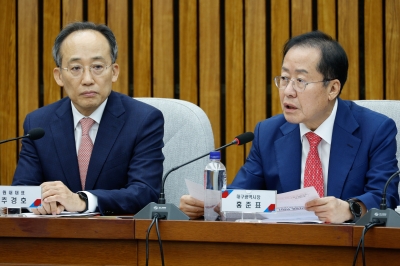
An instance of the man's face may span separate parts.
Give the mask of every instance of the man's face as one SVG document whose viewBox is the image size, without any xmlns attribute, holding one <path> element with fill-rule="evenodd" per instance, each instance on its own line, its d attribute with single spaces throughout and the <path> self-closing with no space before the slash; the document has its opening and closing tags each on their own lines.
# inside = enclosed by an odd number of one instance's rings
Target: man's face
<svg viewBox="0 0 400 266">
<path fill-rule="evenodd" d="M 112 87 L 112 83 L 117 80 L 119 72 L 119 66 L 116 64 L 112 64 L 112 60 L 110 54 L 110 47 L 106 38 L 99 32 L 91 30 L 84 30 L 71 33 L 62 43 L 60 50 L 62 58 L 61 66 L 53 70 L 54 77 L 58 85 L 64 87 L 64 89 L 74 105 L 81 114 L 88 116 L 94 112 L 97 108 L 110 94 Z M 96 74 L 88 68 L 95 65 L 109 66 L 103 70 L 102 74 Z M 73 74 L 72 69 L 78 69 L 83 66 L 83 74 Z"/>
<path fill-rule="evenodd" d="M 307 84 L 304 91 L 300 92 L 296 91 L 292 86 L 296 86 L 292 80 L 285 89 L 279 89 L 281 105 L 285 118 L 288 122 L 296 124 L 300 123 L 304 123 L 310 130 L 314 130 L 322 124 L 330 114 L 333 108 L 335 101 L 334 101 L 340 90 L 340 82 L 337 80 L 333 80 L 325 87 L 323 82 Z M 321 56 L 320 50 L 308 47 L 295 47 L 290 49 L 285 56 L 282 65 L 281 76 L 291 79 L 300 79 L 306 82 L 311 82 L 322 81 L 324 78 L 322 74 L 317 71 L 317 66 L 320 60 Z"/>
</svg>

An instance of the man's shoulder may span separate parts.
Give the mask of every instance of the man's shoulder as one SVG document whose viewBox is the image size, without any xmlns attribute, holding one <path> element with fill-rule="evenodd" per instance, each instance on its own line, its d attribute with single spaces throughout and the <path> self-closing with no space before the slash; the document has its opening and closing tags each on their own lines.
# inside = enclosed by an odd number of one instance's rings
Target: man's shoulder
<svg viewBox="0 0 400 266">
<path fill-rule="evenodd" d="M 136 113 L 139 112 L 146 112 L 158 110 L 157 108 L 153 107 L 153 106 L 138 100 L 125 94 L 124 94 L 117 92 L 113 91 L 110 95 L 110 97 L 114 98 L 119 99 L 125 108 Z"/>
<path fill-rule="evenodd" d="M 358 103 L 353 101 L 347 100 L 341 100 L 345 106 L 347 106 L 357 121 L 361 122 L 365 121 L 371 123 L 379 123 L 386 120 L 390 119 L 388 116 L 383 113 L 378 112 L 367 107 L 357 104 Z"/>
<path fill-rule="evenodd" d="M 258 134 L 272 138 L 278 138 L 282 136 L 290 133 L 293 132 L 299 128 L 299 124 L 294 124 L 287 122 L 283 114 L 279 114 L 259 122 L 256 126 L 255 130 L 255 134 Z"/>
<path fill-rule="evenodd" d="M 267 119 L 263 120 L 258 123 L 258 126 L 262 129 L 277 129 L 281 127 L 283 125 L 287 123 L 289 124 L 291 124 L 287 122 L 283 114 L 278 114 Z"/>
<path fill-rule="evenodd" d="M 42 116 L 51 115 L 55 113 L 61 106 L 66 107 L 70 106 L 70 100 L 68 97 L 64 97 L 64 98 L 52 103 L 41 107 L 33 111 L 28 114 L 30 116 L 37 116 L 41 117 Z"/>
<path fill-rule="evenodd" d="M 368 133 L 368 135 L 373 136 L 375 132 L 383 128 L 388 131 L 392 132 L 396 131 L 396 125 L 395 121 L 391 118 L 383 114 L 370 109 L 359 105 L 355 102 L 351 101 L 340 100 L 337 113 L 335 120 L 335 125 L 341 128 L 350 133 L 355 134 L 361 133 L 363 134 Z"/>
</svg>

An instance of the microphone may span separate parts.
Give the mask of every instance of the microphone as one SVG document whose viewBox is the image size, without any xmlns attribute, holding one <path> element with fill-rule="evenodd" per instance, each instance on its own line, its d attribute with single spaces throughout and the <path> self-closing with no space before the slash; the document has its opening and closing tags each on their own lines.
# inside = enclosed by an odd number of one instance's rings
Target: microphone
<svg viewBox="0 0 400 266">
<path fill-rule="evenodd" d="M 168 204 L 166 203 L 164 189 L 166 179 L 171 172 L 175 171 L 184 166 L 202 158 L 210 154 L 209 152 L 198 157 L 171 169 L 165 174 L 162 180 L 161 186 L 161 190 L 160 195 L 158 200 L 158 204 L 153 202 L 148 204 L 133 217 L 137 219 L 152 219 L 156 213 L 161 219 L 172 220 L 189 220 L 189 217 L 185 214 L 175 205 L 170 203 Z M 218 151 L 228 147 L 235 144 L 238 145 L 242 145 L 252 141 L 254 138 L 254 134 L 251 132 L 246 132 L 235 137 L 233 141 L 229 143 L 214 150 L 214 151 Z"/>
<path fill-rule="evenodd" d="M 374 223 L 381 224 L 387 227 L 400 227 L 400 216 L 397 212 L 392 209 L 387 209 L 386 198 L 386 191 L 388 186 L 393 179 L 395 177 L 400 174 L 400 171 L 397 171 L 388 179 L 385 185 L 383 190 L 381 202 L 379 210 L 375 208 L 370 209 L 367 213 L 356 222 L 355 225 L 361 225 L 363 226 L 369 223 Z"/>
<path fill-rule="evenodd" d="M 0 144 L 15 140 L 17 140 L 23 138 L 28 138 L 32 140 L 36 140 L 41 138 L 45 135 L 45 131 L 41 128 L 36 128 L 29 130 L 27 134 L 26 135 L 14 138 L 1 141 L 0 140 Z"/>
<path fill-rule="evenodd" d="M 160 196 L 158 202 L 160 204 L 165 204 L 165 196 L 164 191 L 165 181 L 169 174 L 174 171 L 184 166 L 202 158 L 208 155 L 209 155 L 210 152 L 207 153 L 196 158 L 183 164 L 173 168 L 166 173 L 163 178 Z M 235 144 L 240 145 L 250 142 L 254 139 L 254 134 L 251 132 L 247 132 L 238 136 L 230 143 L 216 149 L 214 151 L 218 151 Z"/>
</svg>

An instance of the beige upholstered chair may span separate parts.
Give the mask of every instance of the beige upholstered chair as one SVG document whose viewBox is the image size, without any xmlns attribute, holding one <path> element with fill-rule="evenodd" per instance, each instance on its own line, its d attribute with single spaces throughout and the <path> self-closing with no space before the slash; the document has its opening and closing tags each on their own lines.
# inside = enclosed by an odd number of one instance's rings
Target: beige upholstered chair
<svg viewBox="0 0 400 266">
<path fill-rule="evenodd" d="M 394 120 L 394 123 L 395 121 L 397 127 L 398 133 L 396 137 L 397 147 L 397 151 L 396 156 L 398 161 L 399 169 L 400 167 L 400 101 L 396 100 L 355 100 L 354 102 L 359 105 L 362 106 L 366 107 L 372 110 L 383 114 Z M 399 185 L 399 195 L 400 193 L 400 183 Z"/>
<path fill-rule="evenodd" d="M 144 102 L 157 108 L 162 112 L 165 120 L 164 129 L 164 146 L 163 151 L 165 158 L 163 175 L 171 169 L 213 150 L 214 148 L 214 141 L 213 134 L 210 122 L 204 111 L 196 105 L 183 100 L 164 98 L 139 98 L 134 99 Z M 185 178 L 200 184 L 203 184 L 203 175 L 204 169 L 209 160 L 207 156 L 192 163 L 182 167 L 168 175 L 164 186 L 166 202 L 179 206 L 179 201 L 181 196 L 188 193 L 185 182 Z"/>
<path fill-rule="evenodd" d="M 362 106 L 366 107 L 372 110 L 383 114 L 393 119 L 396 124 L 398 131 L 400 131 L 400 101 L 394 100 L 355 100 L 354 102 L 359 105 Z M 398 133 L 396 137 L 397 147 L 397 152 L 396 156 L 399 162 L 399 168 L 400 166 L 400 133 Z"/>
</svg>

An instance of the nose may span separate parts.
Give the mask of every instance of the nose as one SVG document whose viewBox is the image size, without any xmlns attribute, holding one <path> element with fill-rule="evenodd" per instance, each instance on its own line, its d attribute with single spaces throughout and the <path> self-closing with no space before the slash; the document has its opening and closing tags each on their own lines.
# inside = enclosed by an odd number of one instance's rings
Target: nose
<svg viewBox="0 0 400 266">
<path fill-rule="evenodd" d="M 284 90 L 284 94 L 289 97 L 289 96 L 294 97 L 297 95 L 297 91 L 295 89 L 295 81 L 292 79 L 290 79 L 289 82 Z"/>
<path fill-rule="evenodd" d="M 84 67 L 82 75 L 82 83 L 85 84 L 92 84 L 94 82 L 90 67 L 91 66 L 87 66 L 85 67 Z"/>
<path fill-rule="evenodd" d="M 292 84 L 292 88 L 296 87 L 295 86 L 295 79 L 290 79 L 288 84 L 287 87 L 291 84 Z"/>
</svg>

